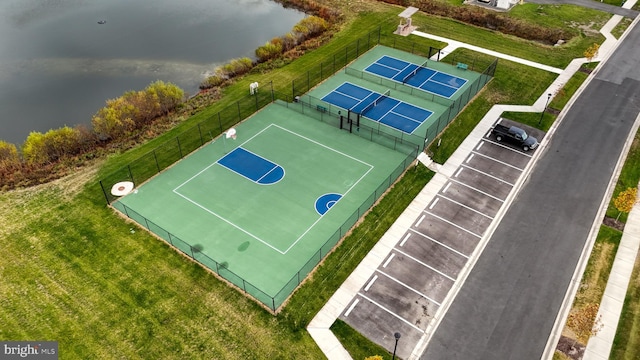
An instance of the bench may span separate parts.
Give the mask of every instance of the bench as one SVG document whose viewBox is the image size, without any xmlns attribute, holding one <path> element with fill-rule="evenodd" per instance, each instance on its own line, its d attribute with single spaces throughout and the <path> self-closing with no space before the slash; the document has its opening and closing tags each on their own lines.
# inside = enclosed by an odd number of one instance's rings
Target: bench
<svg viewBox="0 0 640 360">
<path fill-rule="evenodd" d="M 458 62 L 457 64 L 457 68 L 464 70 L 467 70 L 468 69 L 468 65 L 467 64 Z"/>
<path fill-rule="evenodd" d="M 323 112 L 323 113 L 327 112 L 328 109 L 325 107 L 321 105 L 317 105 L 317 109 L 319 112 Z"/>
</svg>

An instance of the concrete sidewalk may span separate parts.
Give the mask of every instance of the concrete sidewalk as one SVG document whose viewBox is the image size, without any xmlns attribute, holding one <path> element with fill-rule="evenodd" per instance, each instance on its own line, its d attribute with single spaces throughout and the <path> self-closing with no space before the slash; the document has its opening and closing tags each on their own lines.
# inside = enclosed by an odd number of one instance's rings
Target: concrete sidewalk
<svg viewBox="0 0 640 360">
<path fill-rule="evenodd" d="M 415 218 L 416 211 L 420 211 L 435 196 L 450 174 L 451 169 L 455 169 L 466 157 L 465 146 L 461 146 L 444 165 L 434 164 L 425 154 L 421 154 L 418 159 L 437 173 L 411 204 L 325 305 L 309 324 L 307 328 L 311 336 L 329 359 L 351 359 L 351 357 L 331 331 L 330 327 L 345 309 L 370 276 L 386 257 Z M 564 69 L 560 69 L 448 39 L 420 32 L 414 31 L 413 34 L 447 43 L 449 45 L 442 50 L 445 55 L 460 47 L 466 48 L 500 58 L 538 68 L 558 74 L 557 78 L 531 106 L 505 105 L 495 105 L 484 117 L 463 144 L 469 142 L 475 143 L 478 136 L 482 137 L 503 111 L 534 112 L 542 112 L 548 99 L 547 94 L 556 94 L 584 63 L 588 62 L 586 58 L 576 59 Z M 591 61 L 605 61 L 616 47 L 617 40 L 609 33 L 623 17 L 615 14 L 601 31 L 607 39 L 601 46 L 597 57 Z M 640 209 L 634 209 L 627 223 L 627 227 L 631 233 L 628 237 L 640 242 Z M 603 325 L 607 321 L 607 326 L 615 332 L 621 308 L 616 312 L 615 308 L 605 307 L 612 310 L 603 310 L 605 299 L 601 308 Z M 628 283 L 630 272 L 626 275 L 627 268 L 622 267 L 617 278 L 609 281 L 617 283 L 617 287 L 612 286 L 611 299 L 612 305 L 617 305 L 617 296 L 620 291 L 619 284 L 626 277 Z M 612 331 L 601 331 L 603 338 L 592 341 L 596 349 L 604 348 L 602 344 L 610 341 L 604 336 Z M 417 345 L 413 357 L 420 356 L 420 349 L 426 346 L 428 334 L 424 334 L 425 343 Z M 631 251 L 634 245 L 637 253 L 638 243 L 623 247 L 621 243 L 619 252 Z M 554 347 L 558 340 L 553 338 L 554 331 L 549 341 Z M 562 321 L 555 324 L 561 330 L 567 317 Z M 621 252 L 621 258 L 628 262 L 629 255 L 623 256 Z M 635 0 L 633 0 L 624 5 L 632 6 Z M 551 136 L 557 124 L 548 132 Z M 621 294 L 623 301 L 626 289 Z M 601 357 L 594 357 L 590 359 L 605 359 Z M 571 302 L 574 296 L 568 296 Z M 463 284 L 456 284 L 460 288 Z M 445 300 L 450 303 L 452 299 Z"/>
</svg>

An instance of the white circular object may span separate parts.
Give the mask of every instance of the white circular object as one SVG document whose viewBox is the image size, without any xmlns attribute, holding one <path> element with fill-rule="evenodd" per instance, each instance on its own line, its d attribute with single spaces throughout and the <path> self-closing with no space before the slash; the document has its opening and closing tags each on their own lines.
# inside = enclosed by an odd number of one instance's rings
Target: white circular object
<svg viewBox="0 0 640 360">
<path fill-rule="evenodd" d="M 236 136 L 236 132 L 235 128 L 230 128 L 225 134 L 226 138 L 234 138 L 234 140 Z"/>
<path fill-rule="evenodd" d="M 132 191 L 134 187 L 134 183 L 129 181 L 124 181 L 115 184 L 112 186 L 111 191 L 112 195 L 117 196 L 123 196 L 128 194 Z"/>
</svg>

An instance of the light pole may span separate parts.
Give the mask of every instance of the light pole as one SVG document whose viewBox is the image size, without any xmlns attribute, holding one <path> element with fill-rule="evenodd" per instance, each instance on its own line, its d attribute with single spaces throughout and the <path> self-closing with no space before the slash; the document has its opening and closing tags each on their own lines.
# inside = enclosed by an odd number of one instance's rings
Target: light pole
<svg viewBox="0 0 640 360">
<path fill-rule="evenodd" d="M 546 101 L 545 106 L 542 113 L 539 121 L 538 125 L 539 127 L 543 119 L 544 114 L 546 111 L 549 103 L 552 96 L 551 92 L 546 95 L 548 96 Z"/>
<path fill-rule="evenodd" d="M 395 340 L 395 344 L 393 354 L 392 360 L 395 360 L 396 350 L 397 350 L 398 340 L 400 339 L 401 335 L 399 332 L 395 332 L 394 334 Z"/>
</svg>

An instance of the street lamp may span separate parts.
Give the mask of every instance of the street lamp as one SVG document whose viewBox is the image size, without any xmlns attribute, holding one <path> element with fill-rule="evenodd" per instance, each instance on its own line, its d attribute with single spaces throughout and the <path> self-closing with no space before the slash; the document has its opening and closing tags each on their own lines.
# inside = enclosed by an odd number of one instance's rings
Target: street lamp
<svg viewBox="0 0 640 360">
<path fill-rule="evenodd" d="M 395 360 L 396 350 L 397 350 L 398 340 L 400 339 L 401 335 L 399 332 L 395 332 L 394 334 L 395 340 L 395 344 L 393 354 L 392 360 Z"/>
<path fill-rule="evenodd" d="M 539 127 L 543 119 L 544 114 L 546 111 L 550 100 L 552 96 L 551 92 L 546 95 L 548 96 L 546 101 L 545 106 L 542 113 L 539 121 L 538 125 Z"/>
</svg>

